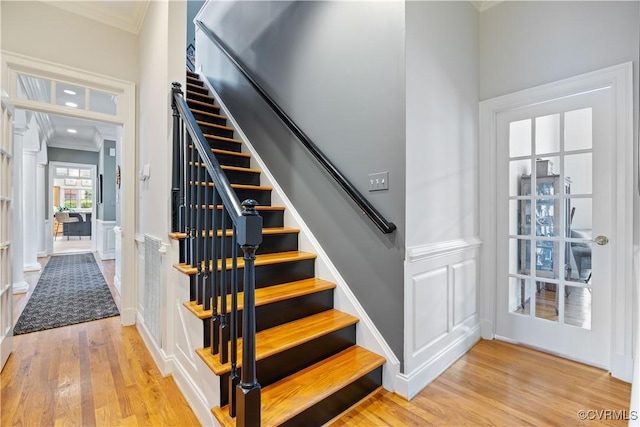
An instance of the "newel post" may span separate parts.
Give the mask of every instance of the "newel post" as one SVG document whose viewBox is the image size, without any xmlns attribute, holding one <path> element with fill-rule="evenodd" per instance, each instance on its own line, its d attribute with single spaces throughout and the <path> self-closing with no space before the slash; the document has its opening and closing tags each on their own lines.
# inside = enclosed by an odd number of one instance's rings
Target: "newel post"
<svg viewBox="0 0 640 427">
<path fill-rule="evenodd" d="M 238 228 L 239 239 L 244 255 L 244 297 L 243 320 L 243 344 L 242 367 L 240 383 L 236 388 L 237 410 L 237 426 L 242 427 L 259 427 L 261 419 L 260 409 L 261 399 L 261 388 L 257 380 L 256 371 L 256 351 L 255 334 L 256 330 L 255 317 L 255 265 L 256 251 L 262 239 L 262 219 L 258 214 L 255 207 L 258 203 L 254 200 L 246 200 L 242 203 L 243 211 L 243 226 Z"/>
</svg>

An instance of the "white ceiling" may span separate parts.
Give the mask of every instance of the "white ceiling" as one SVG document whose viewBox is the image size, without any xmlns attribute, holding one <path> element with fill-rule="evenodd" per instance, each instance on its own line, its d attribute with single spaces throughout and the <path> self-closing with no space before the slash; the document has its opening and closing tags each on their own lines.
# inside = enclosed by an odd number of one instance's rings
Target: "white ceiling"
<svg viewBox="0 0 640 427">
<path fill-rule="evenodd" d="M 140 30 L 146 14 L 150 1 L 144 0 L 129 1 L 125 0 L 95 1 L 71 1 L 41 0 L 44 2 L 51 5 L 82 16 L 132 33 L 137 35 Z"/>
</svg>

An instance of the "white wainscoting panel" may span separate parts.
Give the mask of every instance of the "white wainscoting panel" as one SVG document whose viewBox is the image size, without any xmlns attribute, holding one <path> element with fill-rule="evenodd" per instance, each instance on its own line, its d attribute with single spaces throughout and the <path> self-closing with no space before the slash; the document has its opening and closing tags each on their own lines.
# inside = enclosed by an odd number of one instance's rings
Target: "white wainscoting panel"
<svg viewBox="0 0 640 427">
<path fill-rule="evenodd" d="M 116 221 L 108 221 L 96 220 L 96 249 L 101 260 L 114 259 L 116 251 L 116 235 L 114 231 L 116 225 Z"/>
<path fill-rule="evenodd" d="M 472 238 L 433 244 L 408 249 L 405 264 L 405 332 L 404 361 L 405 373 L 397 375 L 396 384 L 396 392 L 410 399 L 452 364 L 479 340 L 478 305 L 478 261 L 480 241 L 476 238 Z"/>
<path fill-rule="evenodd" d="M 448 269 L 445 267 L 441 267 L 434 270 L 414 276 L 412 280 L 413 290 L 413 334 L 414 338 L 413 353 L 414 354 L 420 351 L 428 345 L 447 333 L 448 326 L 447 317 L 447 304 L 441 303 L 448 300 Z"/>
</svg>

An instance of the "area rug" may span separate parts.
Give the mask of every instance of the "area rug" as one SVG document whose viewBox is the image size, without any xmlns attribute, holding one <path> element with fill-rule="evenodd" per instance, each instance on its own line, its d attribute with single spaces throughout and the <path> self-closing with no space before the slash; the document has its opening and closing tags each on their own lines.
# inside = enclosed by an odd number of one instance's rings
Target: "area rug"
<svg viewBox="0 0 640 427">
<path fill-rule="evenodd" d="M 118 309 L 102 274 L 92 253 L 58 256 L 52 256 L 46 265 L 34 290 L 14 328 L 14 335 L 30 333 L 119 315 Z"/>
</svg>

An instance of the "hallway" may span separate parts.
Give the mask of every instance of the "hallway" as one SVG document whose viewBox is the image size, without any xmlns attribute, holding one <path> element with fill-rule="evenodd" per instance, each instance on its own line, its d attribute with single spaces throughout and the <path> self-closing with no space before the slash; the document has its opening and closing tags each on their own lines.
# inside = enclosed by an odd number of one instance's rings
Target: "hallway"
<svg viewBox="0 0 640 427">
<path fill-rule="evenodd" d="M 119 316 L 14 337 L 14 351 L 1 374 L 1 414 L 0 425 L 50 426 L 57 425 L 142 425 L 183 426 L 200 424 L 182 396 L 172 377 L 162 378 L 134 325 L 122 328 Z M 25 273 L 25 280 L 31 285 L 28 293 L 14 296 L 14 324 L 24 308 L 40 275 L 36 273 Z M 114 262 L 97 260 L 116 302 L 120 308 L 120 302 L 113 286 Z M 49 258 L 38 258 L 44 269 Z"/>
</svg>

